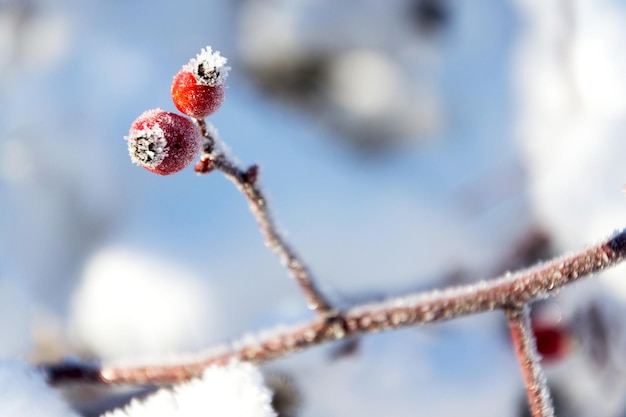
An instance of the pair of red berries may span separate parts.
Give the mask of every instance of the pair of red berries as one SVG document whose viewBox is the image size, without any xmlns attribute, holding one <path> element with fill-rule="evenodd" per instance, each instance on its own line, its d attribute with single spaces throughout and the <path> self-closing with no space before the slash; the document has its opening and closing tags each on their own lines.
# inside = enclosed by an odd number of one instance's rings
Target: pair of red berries
<svg viewBox="0 0 626 417">
<path fill-rule="evenodd" d="M 180 171 L 189 165 L 199 153 L 202 141 L 202 135 L 197 125 L 187 117 L 157 109 L 144 112 L 134 121 L 126 138 L 131 159 L 135 163 L 156 174 L 167 175 Z M 203 119 L 216 111 L 224 100 L 225 84 L 229 69 L 226 65 L 227 60 L 217 51 L 213 52 L 208 46 L 195 58 L 190 60 L 174 77 L 171 90 L 172 98 L 177 109 L 188 116 L 198 119 Z"/>
</svg>

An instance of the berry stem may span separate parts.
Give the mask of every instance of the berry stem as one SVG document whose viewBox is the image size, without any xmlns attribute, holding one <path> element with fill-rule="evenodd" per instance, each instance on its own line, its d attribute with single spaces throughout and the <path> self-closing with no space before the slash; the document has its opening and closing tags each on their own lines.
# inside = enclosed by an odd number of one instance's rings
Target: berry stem
<svg viewBox="0 0 626 417">
<path fill-rule="evenodd" d="M 206 122 L 202 119 L 195 119 L 206 141 L 203 158 L 208 158 L 216 169 L 220 170 L 228 179 L 232 181 L 248 201 L 250 209 L 257 222 L 266 245 L 279 257 L 280 261 L 289 271 L 298 284 L 307 301 L 307 306 L 324 318 L 329 319 L 336 317 L 339 313 L 337 309 L 333 308 L 329 302 L 317 287 L 311 273 L 302 260 L 279 233 L 270 212 L 267 201 L 256 180 L 256 176 L 249 175 L 249 170 L 242 170 L 222 152 L 218 152 L 216 144 L 217 138 L 212 137 L 207 128 Z"/>
<path fill-rule="evenodd" d="M 540 358 L 537 352 L 535 339 L 532 334 L 528 304 L 525 304 L 520 307 L 507 309 L 505 310 L 508 320 L 511 336 L 520 365 L 527 393 L 531 414 L 534 417 L 554 417 L 554 410 L 546 379 L 540 364 Z"/>
<path fill-rule="evenodd" d="M 541 371 L 530 354 L 535 350 L 524 311 L 519 313 L 520 307 L 553 294 L 561 288 L 583 278 L 619 263 L 626 257 L 626 229 L 601 243 L 571 255 L 557 258 L 545 263 L 488 281 L 440 290 L 410 294 L 382 302 L 358 305 L 331 318 L 318 318 L 294 327 L 273 330 L 257 338 L 247 337 L 230 347 L 212 351 L 188 362 L 175 365 L 164 365 L 128 367 L 120 366 L 101 366 L 99 372 L 95 372 L 92 364 L 84 364 L 85 371 L 81 373 L 81 365 L 76 363 L 41 366 L 51 383 L 58 384 L 76 382 L 100 384 L 170 384 L 199 376 L 206 367 L 215 364 L 225 364 L 234 358 L 244 361 L 263 362 L 279 358 L 322 344 L 370 333 L 449 320 L 479 313 L 500 309 L 508 311 L 512 335 L 519 356 L 527 386 L 532 388 L 533 397 L 548 392 L 535 383 L 541 379 Z M 547 397 L 536 401 L 532 397 L 531 404 L 546 404 Z M 552 416 L 544 413 L 532 416 Z"/>
</svg>

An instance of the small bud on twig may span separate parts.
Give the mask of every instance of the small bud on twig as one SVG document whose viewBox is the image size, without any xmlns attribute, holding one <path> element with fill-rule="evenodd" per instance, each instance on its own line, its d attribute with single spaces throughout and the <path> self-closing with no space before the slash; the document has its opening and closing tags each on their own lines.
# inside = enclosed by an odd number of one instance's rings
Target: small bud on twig
<svg viewBox="0 0 626 417">
<path fill-rule="evenodd" d="M 210 159 L 206 158 L 202 158 L 196 163 L 194 167 L 194 171 L 199 174 L 207 174 L 214 170 L 214 165 Z"/>
</svg>

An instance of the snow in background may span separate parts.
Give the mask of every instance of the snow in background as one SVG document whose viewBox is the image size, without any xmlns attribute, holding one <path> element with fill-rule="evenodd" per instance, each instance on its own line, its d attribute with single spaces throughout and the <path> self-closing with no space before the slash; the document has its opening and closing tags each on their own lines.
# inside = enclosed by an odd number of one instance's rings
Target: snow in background
<svg viewBox="0 0 626 417">
<path fill-rule="evenodd" d="M 327 2 L 288 1 L 198 2 L 0 0 L 0 299 L 14 314 L 0 316 L 0 352 L 10 357 L 32 354 L 57 360 L 60 354 L 77 353 L 113 358 L 191 350 L 253 330 L 311 317 L 296 287 L 263 244 L 243 197 L 217 173 L 201 178 L 189 170 L 170 177 L 157 177 L 130 164 L 123 138 L 134 118 L 150 107 L 175 110 L 168 93 L 172 76 L 206 44 L 222 52 L 232 67 L 225 104 L 210 120 L 243 164 L 260 163 L 262 183 L 283 232 L 310 266 L 325 291 L 340 302 L 447 284 L 445 277 L 475 279 L 498 273 L 516 244 L 538 225 L 547 231 L 558 251 L 573 249 L 601 238 L 625 224 L 622 165 L 624 112 L 623 75 L 624 5 L 609 1 L 506 2 L 499 0 L 441 1 L 447 14 L 439 31 L 427 35 L 415 27 L 414 8 L 427 0 Z M 383 413 L 484 416 L 517 415 L 523 396 L 520 376 L 500 316 L 488 315 L 443 325 L 364 338 L 355 355 L 329 363 L 329 348 L 306 353 L 275 365 L 287 369 L 302 386 L 305 416 L 379 415 Z M 326 86 L 315 97 L 315 106 L 291 104 L 262 92 L 253 73 L 260 68 L 285 77 L 284 62 L 305 62 L 308 55 L 323 61 Z M 351 137 L 390 138 L 389 149 L 367 156 L 352 151 Z M 607 276 L 607 287 L 625 295 L 621 281 Z M 588 287 L 563 292 L 574 299 Z M 620 403 L 601 415 L 619 415 Z"/>
<path fill-rule="evenodd" d="M 605 1 L 556 2 L 539 6 L 531 1 L 519 1 L 522 18 L 530 23 L 523 32 L 515 67 L 518 83 L 520 114 L 518 123 L 519 141 L 529 173 L 529 189 L 535 211 L 546 227 L 554 231 L 555 239 L 560 248 L 571 247 L 572 243 L 582 245 L 589 242 L 589 236 L 608 234 L 623 224 L 625 219 L 626 199 L 623 194 L 617 192 L 624 184 L 619 158 L 626 150 L 626 142 L 623 138 L 626 112 L 626 96 L 619 93 L 625 86 L 624 74 L 626 63 L 615 51 L 626 43 L 626 10 L 617 2 Z"/>
<path fill-rule="evenodd" d="M 219 333 L 218 327 L 226 320 L 221 316 L 219 304 L 209 287 L 210 281 L 160 259 L 123 248 L 105 248 L 93 254 L 85 268 L 82 281 L 75 290 L 71 308 L 71 328 L 89 349 L 100 358 L 112 359 L 128 356 L 142 357 L 146 355 L 172 354 L 190 349 L 200 349 L 212 342 L 217 342 L 214 335 Z"/>
<path fill-rule="evenodd" d="M 171 389 L 165 387 L 143 400 L 135 400 L 127 407 L 104 414 L 103 417 L 159 417 L 185 417 L 215 415 L 226 417 L 276 417 L 276 413 L 272 410 L 271 403 L 272 394 L 263 383 L 263 377 L 259 370 L 250 364 L 232 363 L 224 367 L 210 367 L 203 373 L 202 377 L 176 386 Z"/>
<path fill-rule="evenodd" d="M 620 191 L 624 185 L 624 171 L 621 157 L 626 151 L 626 96 L 621 93 L 626 88 L 624 74 L 626 62 L 617 51 L 626 44 L 626 10 L 623 3 L 611 1 L 562 1 L 546 3 L 519 0 L 520 19 L 525 23 L 516 52 L 514 69 L 519 115 L 516 125 L 516 136 L 528 174 L 528 191 L 532 208 L 542 226 L 549 231 L 556 249 L 560 251 L 583 246 L 624 226 L 626 222 L 626 196 Z M 561 307 L 570 314 L 591 302 L 596 304 L 604 322 L 609 323 L 611 344 L 607 347 L 608 365 L 598 366 L 589 360 L 589 351 L 577 351 L 567 363 L 554 370 L 552 378 L 564 386 L 572 409 L 583 415 L 611 416 L 624 414 L 625 369 L 623 308 L 626 298 L 625 269 L 623 265 L 604 273 L 597 285 L 585 283 L 566 292 L 560 301 Z M 602 339 L 596 331 L 594 338 Z"/>
</svg>

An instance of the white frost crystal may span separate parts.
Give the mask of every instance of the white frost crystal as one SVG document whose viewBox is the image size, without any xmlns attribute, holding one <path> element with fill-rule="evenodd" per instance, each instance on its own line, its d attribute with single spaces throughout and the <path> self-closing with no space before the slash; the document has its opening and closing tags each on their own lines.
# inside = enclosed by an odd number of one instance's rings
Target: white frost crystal
<svg viewBox="0 0 626 417">
<path fill-rule="evenodd" d="M 227 61 L 226 57 L 222 57 L 219 51 L 213 51 L 211 47 L 207 46 L 206 48 L 203 48 L 196 58 L 192 58 L 183 68 L 191 72 L 195 75 L 198 84 L 202 84 L 210 86 L 224 85 L 231 67 L 226 66 Z"/>
<path fill-rule="evenodd" d="M 132 162 L 138 165 L 153 168 L 159 166 L 168 155 L 168 148 L 166 139 L 163 131 L 157 123 L 151 128 L 144 128 L 140 130 L 134 130 L 127 138 L 129 152 Z"/>
</svg>

